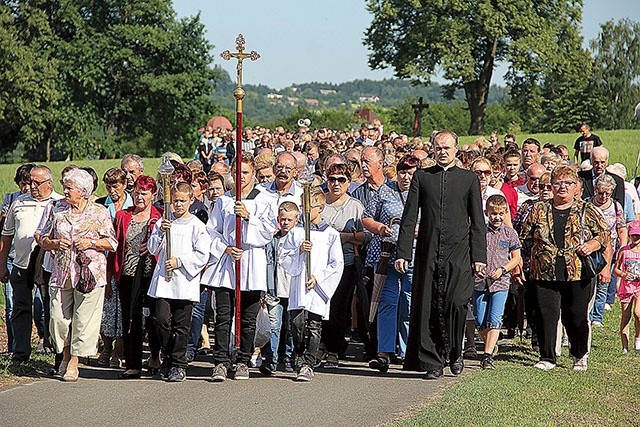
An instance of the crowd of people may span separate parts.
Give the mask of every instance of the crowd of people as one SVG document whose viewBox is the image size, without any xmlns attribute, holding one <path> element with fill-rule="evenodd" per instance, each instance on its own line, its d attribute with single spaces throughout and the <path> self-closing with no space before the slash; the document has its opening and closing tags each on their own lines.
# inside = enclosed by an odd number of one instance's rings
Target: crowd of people
<svg viewBox="0 0 640 427">
<path fill-rule="evenodd" d="M 622 164 L 609 164 L 609 151 L 585 123 L 572 149 L 527 138 L 518 143 L 514 134 L 481 138 L 462 146 L 454 132 L 443 130 L 421 139 L 388 132 L 378 123 L 353 131 L 247 128 L 243 132 L 241 165 L 236 165 L 233 133 L 205 127 L 197 145 L 195 159 L 185 162 L 175 153 L 165 153 L 174 170 L 170 178 L 170 205 L 163 202 L 163 182 L 135 153 L 123 156 L 120 168 L 108 169 L 102 178 L 107 195 L 97 198 L 99 178 L 93 169 L 68 165 L 61 173 L 62 194 L 55 192 L 52 171 L 44 165 L 24 164 L 15 171 L 17 191 L 7 194 L 3 200 L 0 279 L 5 285 L 8 348 L 14 362 L 28 361 L 32 351 L 32 324 L 37 326 L 40 348 L 57 354 L 53 374 L 70 383 L 79 380 L 79 360 L 97 355 L 98 366 L 122 369 L 119 378 L 158 377 L 171 382 L 184 382 L 190 362 L 203 355 L 212 362 L 211 381 L 246 380 L 257 371 L 269 377 L 279 371 L 295 373 L 297 381 L 312 381 L 316 368 L 339 369 L 352 342 L 363 342 L 363 358 L 374 372 L 385 373 L 393 363 L 425 374 L 426 379 L 438 379 L 448 367 L 454 376 L 463 372 L 465 359 L 478 358 L 483 369 L 497 368 L 498 339 L 523 333 L 540 356 L 535 369 L 552 370 L 563 346 L 568 346 L 575 371 L 587 371 L 593 328 L 603 326 L 604 314 L 618 299 L 622 310 L 620 332 L 622 352 L 630 351 L 630 322 L 635 318 L 635 339 L 631 349 L 640 352 L 640 309 L 636 303 L 640 288 L 640 199 Z M 308 225 L 303 220 L 305 187 L 308 192 Z M 240 286 L 240 313 L 236 316 L 236 286 Z M 241 322 L 237 349 L 234 323 Z M 236 185 L 240 186 L 241 199 L 236 199 Z"/>
</svg>

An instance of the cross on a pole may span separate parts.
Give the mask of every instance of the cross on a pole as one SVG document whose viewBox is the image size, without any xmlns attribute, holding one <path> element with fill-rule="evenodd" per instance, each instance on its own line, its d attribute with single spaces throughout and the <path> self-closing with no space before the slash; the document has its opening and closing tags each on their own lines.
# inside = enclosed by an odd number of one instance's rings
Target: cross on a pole
<svg viewBox="0 0 640 427">
<path fill-rule="evenodd" d="M 429 107 L 428 102 L 427 104 L 423 103 L 423 97 L 419 97 L 418 104 L 412 104 L 411 106 L 414 112 L 414 121 L 413 130 L 414 136 L 421 136 L 421 122 L 423 110 Z"/>
<path fill-rule="evenodd" d="M 226 50 L 221 53 L 221 57 L 225 60 L 229 60 L 232 58 L 236 58 L 238 62 L 237 63 L 237 86 L 238 88 L 242 87 L 242 64 L 244 59 L 249 59 L 254 61 L 260 58 L 260 56 L 257 52 L 252 50 L 250 53 L 244 53 L 245 44 L 245 40 L 242 34 L 239 34 L 236 39 L 236 46 L 237 52 L 233 52 L 233 53 L 228 50 Z"/>
</svg>

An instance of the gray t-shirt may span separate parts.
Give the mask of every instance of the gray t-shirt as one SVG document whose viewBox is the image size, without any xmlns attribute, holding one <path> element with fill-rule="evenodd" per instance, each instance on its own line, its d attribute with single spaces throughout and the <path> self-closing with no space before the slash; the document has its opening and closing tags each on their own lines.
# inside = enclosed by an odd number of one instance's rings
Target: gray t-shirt
<svg viewBox="0 0 640 427">
<path fill-rule="evenodd" d="M 326 205 L 322 213 L 323 220 L 333 228 L 339 232 L 355 233 L 353 232 L 363 231 L 361 220 L 364 212 L 364 207 L 360 201 L 350 196 L 347 200 L 340 205 Z M 343 243 L 342 246 L 344 258 L 344 265 L 354 265 L 354 259 L 355 253 L 353 243 Z"/>
</svg>

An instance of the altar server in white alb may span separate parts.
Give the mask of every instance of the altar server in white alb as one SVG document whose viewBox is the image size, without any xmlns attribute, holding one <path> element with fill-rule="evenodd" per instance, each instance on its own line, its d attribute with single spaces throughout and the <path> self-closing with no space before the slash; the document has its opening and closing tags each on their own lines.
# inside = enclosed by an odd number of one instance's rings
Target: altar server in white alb
<svg viewBox="0 0 640 427">
<path fill-rule="evenodd" d="M 344 266 L 342 247 L 339 233 L 322 220 L 321 214 L 325 205 L 325 195 L 319 187 L 311 188 L 310 241 L 305 240 L 305 230 L 301 227 L 294 228 L 287 235 L 279 258 L 282 268 L 291 275 L 289 303 L 288 309 L 291 313 L 293 338 L 296 356 L 297 381 L 310 381 L 313 377 L 313 369 L 321 339 L 322 320 L 328 320 L 330 312 L 330 301 L 340 281 Z M 306 281 L 306 252 L 311 252 L 311 279 Z"/>
<path fill-rule="evenodd" d="M 235 264 L 236 259 L 241 259 L 241 328 L 240 347 L 237 355 L 233 378 L 237 380 L 249 379 L 248 363 L 254 350 L 255 324 L 262 293 L 267 291 L 267 261 L 264 247 L 271 241 L 277 229 L 273 222 L 265 218 L 269 205 L 256 199 L 260 192 L 254 188 L 254 165 L 252 156 L 243 154 L 241 175 L 242 201 L 235 201 L 231 192 L 219 197 L 210 214 L 207 229 L 212 241 L 208 266 L 200 282 L 213 288 L 215 293 L 215 336 L 213 356 L 214 367 L 211 381 L 220 382 L 225 380 L 232 366 L 229 348 L 232 324 L 235 310 L 235 287 L 236 283 Z M 236 214 L 242 218 L 241 223 L 242 249 L 236 248 Z"/>
<path fill-rule="evenodd" d="M 156 298 L 155 323 L 160 339 L 164 358 L 161 369 L 161 378 L 171 382 L 182 382 L 186 377 L 187 362 L 186 357 L 186 349 L 190 327 L 193 304 L 200 301 L 200 275 L 208 260 L 211 240 L 204 224 L 188 211 L 194 197 L 191 185 L 185 182 L 179 182 L 171 191 L 172 221 L 159 220 L 154 227 L 148 242 L 148 249 L 151 254 L 159 256 L 147 295 Z M 166 234 L 170 233 L 171 258 L 167 259 L 166 242 Z M 171 271 L 172 277 L 168 280 L 167 271 Z"/>
</svg>

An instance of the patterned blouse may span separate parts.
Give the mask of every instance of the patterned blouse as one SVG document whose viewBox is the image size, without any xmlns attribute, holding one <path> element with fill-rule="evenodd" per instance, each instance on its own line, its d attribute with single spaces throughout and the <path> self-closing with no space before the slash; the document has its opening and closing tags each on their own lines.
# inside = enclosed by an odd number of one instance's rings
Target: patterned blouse
<svg viewBox="0 0 640 427">
<path fill-rule="evenodd" d="M 72 243 L 84 238 L 96 240 L 101 239 L 107 239 L 114 251 L 117 246 L 112 220 L 107 208 L 89 201 L 83 212 L 75 214 L 71 212 L 71 206 L 65 202 L 60 202 L 55 206 L 44 227 L 42 235 L 54 239 L 69 239 Z M 70 249 L 53 251 L 54 263 L 50 283 L 50 287 L 63 287 L 66 280 L 69 278 L 74 288 L 79 278 L 79 270 L 75 261 L 77 252 L 73 244 Z M 106 274 L 107 266 L 106 253 L 88 248 L 85 252 L 90 259 L 89 269 L 95 278 L 97 287 L 104 287 L 106 283 Z"/>
<path fill-rule="evenodd" d="M 134 277 L 140 261 L 140 251 L 143 246 L 146 247 L 148 236 L 147 234 L 149 221 L 136 222 L 132 219 L 126 234 L 125 242 L 124 263 L 122 275 Z M 145 263 L 143 273 L 143 277 L 148 278 L 152 277 L 153 271 L 153 267 L 152 256 L 147 256 L 143 258 Z"/>
<path fill-rule="evenodd" d="M 586 203 L 584 218 L 584 242 L 594 239 L 600 243 L 602 252 L 609 245 L 610 241 L 609 231 L 606 223 L 599 211 L 591 204 L 580 200 L 573 203 L 570 209 L 565 230 L 565 247 L 563 255 L 554 242 L 553 227 L 552 200 L 535 203 L 527 217 L 520 234 L 520 238 L 523 244 L 524 255 L 530 258 L 530 279 L 545 281 L 556 281 L 555 262 L 557 256 L 563 256 L 566 264 L 567 281 L 577 281 L 581 280 L 582 263 L 576 253 L 576 249 L 581 243 L 581 219 L 583 207 Z"/>
</svg>

